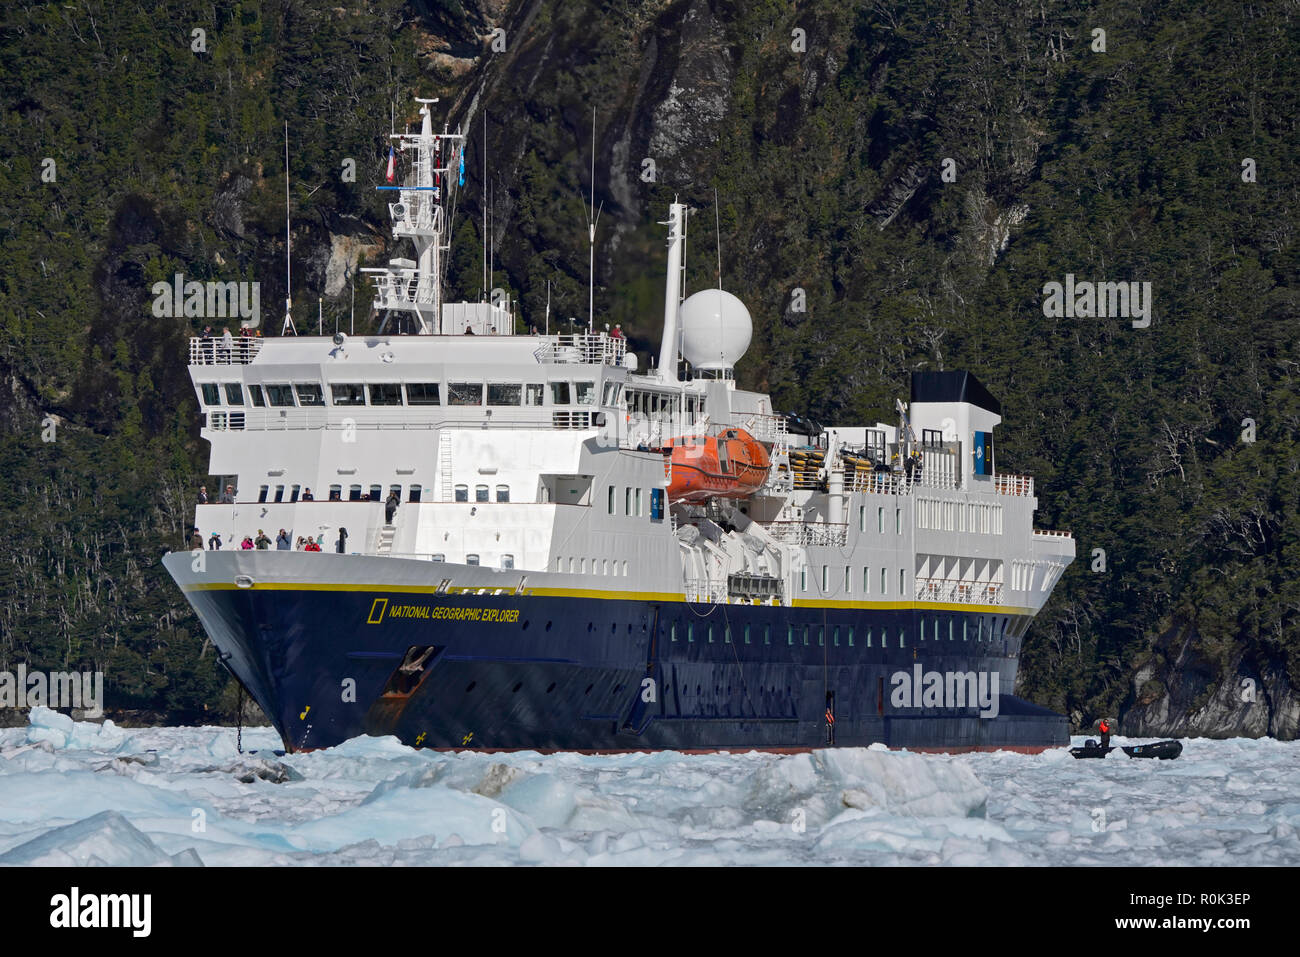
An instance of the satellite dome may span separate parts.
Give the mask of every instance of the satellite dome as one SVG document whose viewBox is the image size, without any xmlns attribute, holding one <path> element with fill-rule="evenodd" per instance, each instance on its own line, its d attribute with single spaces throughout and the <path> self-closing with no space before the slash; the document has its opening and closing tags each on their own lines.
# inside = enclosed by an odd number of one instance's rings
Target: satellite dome
<svg viewBox="0 0 1300 957">
<path fill-rule="evenodd" d="M 707 289 L 692 294 L 680 306 L 680 315 L 683 357 L 697 370 L 715 370 L 730 369 L 745 354 L 752 339 L 752 322 L 750 314 L 743 302 L 731 293 L 717 289 Z"/>
</svg>

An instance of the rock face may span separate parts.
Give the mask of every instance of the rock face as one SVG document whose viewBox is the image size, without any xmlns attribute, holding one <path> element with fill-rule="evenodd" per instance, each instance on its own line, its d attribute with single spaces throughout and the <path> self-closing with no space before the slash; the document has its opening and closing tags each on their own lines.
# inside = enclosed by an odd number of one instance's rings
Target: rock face
<svg viewBox="0 0 1300 957">
<path fill-rule="evenodd" d="M 1285 667 L 1279 662 L 1258 666 L 1247 660 L 1243 650 L 1234 650 L 1225 670 L 1201 652 L 1195 629 L 1184 625 L 1173 628 L 1156 645 L 1165 654 L 1164 664 L 1156 659 L 1138 668 L 1132 678 L 1132 690 L 1121 717 L 1120 732 L 1126 735 L 1137 736 L 1224 738 L 1238 736 L 1253 737 L 1272 736 L 1282 740 L 1295 740 L 1300 733 L 1300 694 L 1287 678 Z"/>
</svg>

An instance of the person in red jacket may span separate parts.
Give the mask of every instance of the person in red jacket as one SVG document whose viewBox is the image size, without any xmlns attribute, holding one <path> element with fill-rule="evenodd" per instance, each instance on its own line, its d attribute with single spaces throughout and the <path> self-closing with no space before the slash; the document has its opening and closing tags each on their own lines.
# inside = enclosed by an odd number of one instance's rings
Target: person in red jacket
<svg viewBox="0 0 1300 957">
<path fill-rule="evenodd" d="M 1111 732 L 1111 727 L 1106 719 L 1100 720 L 1099 729 L 1101 736 L 1100 747 L 1105 748 L 1109 747 L 1109 743 Z"/>
</svg>

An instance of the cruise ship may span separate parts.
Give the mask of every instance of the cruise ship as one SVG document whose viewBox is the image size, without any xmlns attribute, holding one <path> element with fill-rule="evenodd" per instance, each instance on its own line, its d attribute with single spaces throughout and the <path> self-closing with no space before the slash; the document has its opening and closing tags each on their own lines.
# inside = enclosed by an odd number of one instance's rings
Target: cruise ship
<svg viewBox="0 0 1300 957">
<path fill-rule="evenodd" d="M 395 259 L 375 272 L 381 334 L 190 340 L 189 368 L 211 449 L 210 472 L 232 496 L 196 507 L 195 525 L 221 549 L 172 552 L 163 559 L 229 670 L 269 717 L 290 752 L 328 747 L 359 735 L 392 735 L 413 747 L 497 750 L 791 750 L 876 744 L 918 750 L 1043 749 L 1068 743 L 1067 720 L 1014 694 L 1021 640 L 1076 551 L 1070 533 L 1034 529 L 1034 479 L 1000 470 L 995 449 L 1001 405 L 970 371 L 918 371 L 885 422 L 831 427 L 773 409 L 769 396 L 740 388 L 734 374 L 751 341 L 751 316 L 740 299 L 720 289 L 684 290 L 687 206 L 668 208 L 664 317 L 658 356 L 637 357 L 616 329 L 552 333 L 523 325 L 513 301 L 443 302 L 455 189 L 463 175 L 463 135 L 433 128 L 429 101 L 422 101 L 420 129 L 392 137 L 403 167 L 388 204 L 395 238 L 413 243 L 415 259 Z M 321 549 L 241 548 L 244 539 L 281 530 Z"/>
</svg>

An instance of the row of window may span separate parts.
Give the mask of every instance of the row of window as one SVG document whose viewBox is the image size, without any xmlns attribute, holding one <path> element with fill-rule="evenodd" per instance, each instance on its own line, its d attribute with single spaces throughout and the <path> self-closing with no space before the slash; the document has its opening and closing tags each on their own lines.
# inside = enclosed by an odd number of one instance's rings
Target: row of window
<svg viewBox="0 0 1300 957">
<path fill-rule="evenodd" d="M 817 646 L 824 646 L 828 632 L 834 647 L 840 647 L 842 637 L 847 647 L 855 647 L 855 626 L 806 625 L 798 626 L 789 623 L 785 629 L 786 645 L 795 646 L 802 639 L 802 645 L 809 646 L 814 638 Z M 990 618 L 978 618 L 972 623 L 969 618 L 962 617 L 960 630 L 961 640 L 999 640 L 1009 635 L 1008 616 Z M 917 632 L 921 640 L 939 640 L 946 634 L 947 639 L 956 641 L 956 620 L 949 616 L 941 627 L 941 618 L 928 619 L 923 617 L 919 620 Z M 880 647 L 889 647 L 889 628 L 882 626 L 861 629 L 862 647 L 873 647 L 877 639 Z M 712 644 L 715 640 L 715 628 L 725 643 L 732 643 L 732 625 L 698 624 L 700 639 Z M 675 622 L 670 624 L 670 641 L 677 642 L 681 633 L 687 642 L 695 642 L 697 633 L 697 623 L 689 622 L 682 626 Z M 757 637 L 758 627 L 745 625 L 742 630 L 743 644 L 749 644 Z M 897 628 L 897 647 L 906 647 L 907 631 L 905 625 Z M 771 645 L 772 627 L 764 624 L 761 630 L 762 644 Z"/>
<path fill-rule="evenodd" d="M 964 503 L 922 498 L 916 501 L 917 528 L 992 534 L 1001 534 L 1003 530 L 1003 508 L 1000 504 Z"/>
<path fill-rule="evenodd" d="M 544 406 L 549 385 L 550 406 L 595 406 L 597 396 L 596 383 L 591 381 L 553 381 L 548 383 L 438 382 L 411 383 L 333 383 L 329 385 L 330 404 L 336 407 L 436 406 L 444 403 L 450 406 L 484 406 L 509 406 Z M 251 384 L 247 386 L 249 404 L 255 407 L 324 407 L 325 395 L 319 383 L 293 383 L 289 384 Z M 233 383 L 201 383 L 204 405 L 245 406 L 244 385 Z M 605 382 L 603 404 L 610 407 L 618 403 L 621 383 Z"/>
<path fill-rule="evenodd" d="M 567 572 L 571 574 L 587 574 L 589 569 L 591 574 L 596 575 L 623 577 L 627 577 L 629 573 L 629 566 L 627 561 L 591 558 L 589 566 L 586 557 L 571 557 L 559 557 L 555 558 L 555 572 L 564 572 L 567 561 Z"/>
<path fill-rule="evenodd" d="M 624 487 L 622 499 L 622 515 L 629 517 L 644 517 L 642 487 Z M 649 515 L 652 521 L 659 521 L 663 519 L 664 490 L 660 488 L 650 488 L 648 497 Z M 616 507 L 618 498 L 616 486 L 610 485 L 607 489 L 607 514 L 612 515 L 619 514 Z"/>
<path fill-rule="evenodd" d="M 820 572 L 821 594 L 828 594 L 832 588 L 830 566 L 822 564 Z M 845 565 L 843 575 L 843 593 L 852 594 L 854 590 L 853 581 L 853 567 Z M 862 566 L 861 585 L 861 593 L 865 595 L 871 594 L 871 581 L 872 577 L 869 566 Z M 888 569 L 882 566 L 879 570 L 879 594 L 884 595 L 888 594 Z M 898 572 L 898 592 L 900 596 L 906 594 L 906 569 L 900 568 Z M 800 571 L 800 591 L 808 592 L 808 566 L 803 566 Z"/>
<path fill-rule="evenodd" d="M 272 502 L 280 503 L 285 501 L 286 490 L 288 494 L 287 502 L 299 502 L 304 488 L 298 484 L 275 486 L 273 496 L 269 485 L 260 485 L 258 503 Z M 372 484 L 367 488 L 361 484 L 352 484 L 348 490 L 347 501 L 382 501 L 387 497 L 381 484 Z M 473 501 L 481 503 L 492 501 L 492 488 L 487 485 L 475 485 Z M 510 503 L 510 486 L 498 484 L 495 488 L 495 501 L 499 503 Z M 469 485 L 455 485 L 455 502 L 470 502 Z M 328 501 L 343 501 L 343 485 L 336 484 L 329 486 Z M 421 502 L 421 485 L 410 485 L 407 494 L 407 501 L 411 503 Z M 388 492 L 397 494 L 401 498 L 403 490 L 401 485 L 390 485 Z"/>
<path fill-rule="evenodd" d="M 902 535 L 902 509 L 897 507 L 894 510 L 894 532 Z M 885 528 L 885 508 L 881 505 L 877 510 L 877 532 L 884 533 Z M 867 508 L 864 504 L 859 509 L 859 531 L 863 532 L 867 531 Z"/>
</svg>

